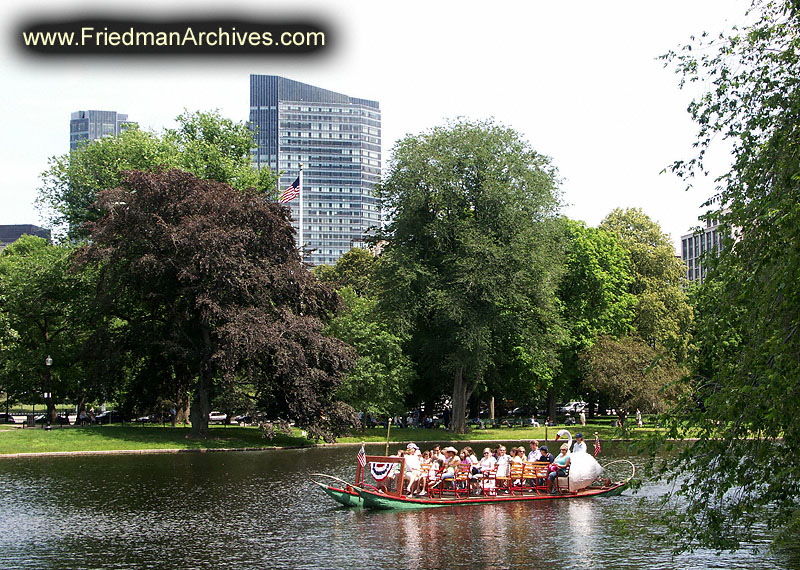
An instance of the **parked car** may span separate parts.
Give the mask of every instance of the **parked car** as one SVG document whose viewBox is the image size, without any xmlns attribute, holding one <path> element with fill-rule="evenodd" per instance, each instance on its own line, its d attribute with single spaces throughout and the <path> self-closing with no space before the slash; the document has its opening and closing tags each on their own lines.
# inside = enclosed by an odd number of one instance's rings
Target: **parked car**
<svg viewBox="0 0 800 570">
<path fill-rule="evenodd" d="M 54 423 L 52 424 L 69 425 L 69 421 L 63 414 L 58 414 Z M 34 420 L 36 424 L 47 424 L 47 418 L 46 414 L 39 414 L 35 416 Z"/>
<path fill-rule="evenodd" d="M 95 416 L 95 423 L 99 424 L 120 423 L 125 421 L 122 415 L 118 412 L 114 410 L 108 410 Z"/>
<path fill-rule="evenodd" d="M 12 415 L 7 413 L 0 413 L 0 423 L 12 423 L 10 424 L 16 423 L 16 421 Z"/>
<path fill-rule="evenodd" d="M 227 419 L 228 415 L 217 411 L 213 411 L 209 413 L 209 423 L 224 423 Z"/>
<path fill-rule="evenodd" d="M 578 413 L 584 410 L 587 405 L 587 402 L 579 401 L 572 401 L 560 406 L 558 410 L 562 413 Z"/>
</svg>

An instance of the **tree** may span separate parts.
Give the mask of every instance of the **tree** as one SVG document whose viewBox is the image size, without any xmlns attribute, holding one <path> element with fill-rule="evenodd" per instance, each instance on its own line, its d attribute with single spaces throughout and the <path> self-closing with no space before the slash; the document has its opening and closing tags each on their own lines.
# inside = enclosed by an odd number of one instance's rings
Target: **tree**
<svg viewBox="0 0 800 570">
<path fill-rule="evenodd" d="M 699 294 L 697 328 L 701 359 L 695 375 L 686 382 L 692 393 L 671 415 L 669 435 L 677 437 L 689 430 L 697 441 L 688 445 L 672 464 L 672 475 L 688 481 L 677 492 L 686 499 L 685 511 L 672 513 L 671 521 L 684 547 L 708 546 L 718 549 L 735 549 L 756 525 L 766 524 L 772 535 L 790 542 L 800 531 L 800 460 L 796 443 L 800 434 L 795 412 L 800 388 L 797 364 L 800 351 L 800 208 L 800 89 L 800 15 L 796 1 L 754 1 L 751 9 L 752 23 L 709 40 L 707 33 L 679 51 L 664 56 L 683 77 L 682 83 L 706 80 L 709 90 L 688 108 L 699 126 L 696 157 L 673 164 L 673 171 L 687 179 L 706 173 L 705 158 L 713 140 L 726 140 L 732 148 L 732 167 L 719 180 L 719 193 L 707 204 L 724 225 L 735 230 L 736 240 L 729 238 Z"/>
<path fill-rule="evenodd" d="M 96 221 L 102 213 L 97 208 L 97 197 L 100 191 L 117 187 L 123 183 L 126 171 L 178 168 L 194 174 L 200 178 L 227 183 L 240 190 L 254 188 L 261 192 L 270 193 L 275 189 L 276 175 L 267 169 L 257 171 L 252 168 L 250 151 L 253 144 L 252 132 L 246 125 L 223 118 L 216 112 L 185 112 L 176 118 L 179 125 L 177 129 L 168 129 L 161 135 L 136 128 L 127 129 L 117 136 L 91 141 L 69 154 L 51 158 L 49 167 L 43 174 L 37 203 L 53 227 L 65 227 L 69 238 L 80 239 L 88 235 L 84 225 L 87 221 Z"/>
<path fill-rule="evenodd" d="M 500 358 L 499 349 L 513 344 L 503 340 L 513 338 L 535 353 L 543 365 L 530 373 L 529 381 L 543 372 L 551 376 L 558 365 L 554 347 L 561 332 L 554 291 L 562 261 L 555 216 L 559 204 L 556 172 L 548 159 L 532 150 L 515 131 L 487 122 L 464 121 L 401 140 L 395 147 L 387 175 L 379 190 L 383 208 L 392 215 L 378 239 L 387 241 L 374 278 L 380 309 L 390 316 L 397 330 L 408 337 L 407 350 L 414 360 L 421 380 L 432 391 L 451 394 L 453 432 L 464 433 L 467 400 Z"/>
<path fill-rule="evenodd" d="M 5 378 L 4 383 L 12 392 L 36 401 L 46 392 L 53 395 L 45 400 L 51 421 L 55 420 L 55 401 L 61 401 L 81 391 L 83 365 L 82 354 L 83 344 L 90 334 L 89 325 L 91 317 L 90 300 L 94 285 L 93 273 L 72 271 L 70 258 L 74 247 L 49 245 L 43 238 L 23 235 L 19 240 L 4 249 L 0 257 L 0 290 L 2 294 L 2 315 L 13 333 L 7 336 L 7 344 L 0 353 L 0 369 Z M 52 358 L 52 366 L 47 366 L 45 361 L 48 356 Z"/>
<path fill-rule="evenodd" d="M 364 414 L 383 415 L 393 415 L 406 412 L 405 399 L 415 373 L 412 362 L 402 351 L 402 338 L 393 332 L 375 311 L 376 300 L 366 297 L 360 297 L 348 286 L 339 291 L 346 308 L 326 327 L 325 332 L 353 346 L 358 355 L 354 367 L 337 391 L 337 398 Z"/>
<path fill-rule="evenodd" d="M 630 291 L 633 279 L 630 257 L 617 235 L 605 230 L 586 227 L 583 223 L 565 219 L 566 245 L 566 268 L 557 293 L 561 303 L 563 319 L 569 331 L 569 337 L 561 352 L 562 367 L 559 384 L 563 390 L 569 388 L 578 394 L 582 378 L 578 365 L 579 353 L 592 346 L 598 337 L 605 335 L 617 338 L 632 331 L 636 298 Z"/>
<path fill-rule="evenodd" d="M 209 402 L 216 389 L 246 382 L 255 386 L 260 403 L 272 418 L 293 419 L 314 437 L 335 438 L 329 427 L 352 421 L 350 416 L 339 422 L 339 418 L 353 411 L 332 400 L 332 396 L 352 362 L 352 350 L 339 340 L 322 335 L 323 322 L 334 315 L 340 304 L 333 290 L 317 282 L 302 263 L 295 245 L 288 209 L 254 191 L 239 191 L 226 184 L 202 180 L 176 169 L 158 173 L 129 172 L 122 187 L 100 192 L 98 208 L 104 215 L 88 225 L 91 239 L 78 258 L 82 265 L 95 265 L 100 269 L 99 303 L 102 310 L 112 314 L 118 310 L 118 298 L 128 302 L 125 326 L 135 331 L 156 331 L 153 337 L 130 335 L 146 355 L 168 354 L 176 363 L 178 371 L 195 381 L 190 416 L 195 436 L 207 436 Z"/>
<path fill-rule="evenodd" d="M 339 258 L 334 266 L 322 265 L 316 266 L 312 270 L 316 277 L 322 281 L 330 284 L 338 289 L 349 286 L 359 296 L 367 296 L 370 291 L 370 279 L 376 263 L 376 256 L 367 249 L 353 248 Z"/>
<path fill-rule="evenodd" d="M 631 260 L 632 278 L 630 291 L 636 298 L 633 323 L 637 334 L 654 348 L 668 351 L 679 364 L 686 358 L 692 315 L 692 311 L 683 289 L 685 270 L 680 260 L 676 258 L 670 238 L 662 232 L 660 227 L 639 209 L 633 208 L 624 210 L 616 208 L 604 220 L 599 227 L 617 235 Z"/>
<path fill-rule="evenodd" d="M 585 386 L 594 391 L 605 395 L 610 406 L 614 408 L 621 423 L 634 410 L 638 408 L 650 412 L 661 412 L 665 410 L 668 399 L 675 400 L 677 396 L 675 385 L 685 372 L 677 366 L 671 358 L 663 358 L 651 347 L 638 337 L 626 335 L 618 339 L 603 335 L 580 355 L 580 367 L 583 373 Z"/>
</svg>

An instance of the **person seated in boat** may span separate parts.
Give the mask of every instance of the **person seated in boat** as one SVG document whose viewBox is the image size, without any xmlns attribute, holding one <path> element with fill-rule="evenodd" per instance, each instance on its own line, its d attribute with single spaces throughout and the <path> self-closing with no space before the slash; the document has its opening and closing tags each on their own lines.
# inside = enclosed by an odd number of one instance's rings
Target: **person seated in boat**
<svg viewBox="0 0 800 570">
<path fill-rule="evenodd" d="M 512 457 L 512 461 L 518 463 L 524 463 L 526 458 L 525 451 L 525 447 L 520 446 L 514 449 L 515 455 Z"/>
<path fill-rule="evenodd" d="M 459 453 L 459 460 L 458 467 L 464 467 L 468 468 L 471 476 L 472 468 L 472 462 L 468 454 L 466 449 L 462 449 Z"/>
<path fill-rule="evenodd" d="M 496 449 L 497 476 L 508 476 L 509 472 L 511 458 L 506 454 L 506 447 L 501 445 L 496 448 Z"/>
<path fill-rule="evenodd" d="M 553 455 L 549 452 L 548 447 L 545 445 L 540 448 L 541 453 L 539 461 L 542 462 L 552 463 L 555 459 Z"/>
<path fill-rule="evenodd" d="M 482 478 L 482 483 L 486 489 L 494 489 L 495 485 L 495 480 L 491 475 L 496 465 L 497 461 L 490 447 L 486 447 L 483 451 L 482 457 L 479 462 L 480 475 Z"/>
<path fill-rule="evenodd" d="M 439 445 L 435 445 L 432 450 L 431 453 L 432 460 L 436 460 L 439 459 L 446 462 L 446 458 L 444 454 L 443 454 Z"/>
<path fill-rule="evenodd" d="M 444 471 L 442 475 L 442 480 L 450 479 L 454 478 L 460 460 L 458 456 L 458 452 L 453 446 L 445 447 L 443 451 L 446 457 L 444 464 Z"/>
<path fill-rule="evenodd" d="M 424 488 L 418 493 L 421 495 L 426 495 L 429 491 L 431 486 L 436 479 L 439 472 L 443 469 L 444 465 L 444 461 L 440 459 L 434 459 L 431 464 L 431 467 L 428 473 L 428 479 L 424 484 Z"/>
<path fill-rule="evenodd" d="M 564 443 L 561 447 L 559 456 L 555 458 L 551 465 L 548 477 L 549 481 L 549 490 L 551 494 L 558 494 L 558 485 L 557 478 L 567 476 L 570 463 L 569 449 L 568 444 Z"/>
<path fill-rule="evenodd" d="M 480 471 L 479 468 L 479 460 L 476 455 L 474 450 L 469 446 L 465 446 L 462 450 L 466 452 L 468 458 L 469 458 L 472 465 L 472 473 L 477 475 Z"/>
<path fill-rule="evenodd" d="M 539 444 L 537 440 L 531 440 L 529 443 L 530 448 L 530 452 L 528 454 L 527 459 L 529 462 L 533 462 L 540 461 L 541 454 L 541 450 L 539 448 Z"/>
<path fill-rule="evenodd" d="M 405 452 L 405 472 L 404 481 L 407 486 L 408 492 L 411 493 L 419 476 L 421 464 L 420 458 L 416 454 L 416 450 L 409 447 Z"/>
<path fill-rule="evenodd" d="M 438 469 L 438 465 L 434 467 L 431 460 L 431 451 L 425 451 L 420 458 L 420 469 L 419 474 L 413 486 L 410 486 L 410 494 L 425 494 L 427 488 L 427 484 L 430 478 L 430 472 L 434 469 Z"/>
<path fill-rule="evenodd" d="M 497 462 L 493 454 L 491 449 L 488 447 L 483 450 L 483 454 L 482 458 L 479 462 L 479 468 L 482 474 L 488 472 L 492 471 Z"/>
<path fill-rule="evenodd" d="M 583 433 L 577 433 L 575 437 L 575 442 L 573 445 L 572 453 L 587 452 L 587 448 L 586 444 L 583 439 Z"/>
</svg>

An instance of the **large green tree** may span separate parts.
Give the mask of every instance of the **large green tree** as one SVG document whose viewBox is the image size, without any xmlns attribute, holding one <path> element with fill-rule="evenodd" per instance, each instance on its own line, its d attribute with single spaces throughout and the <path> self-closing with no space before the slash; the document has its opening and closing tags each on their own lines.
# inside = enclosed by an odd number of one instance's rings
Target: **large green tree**
<svg viewBox="0 0 800 570">
<path fill-rule="evenodd" d="M 384 182 L 378 187 L 383 207 L 391 217 L 378 238 L 387 242 L 376 271 L 374 284 L 382 311 L 391 316 L 399 332 L 408 336 L 407 348 L 431 396 L 449 394 L 452 406 L 452 431 L 464 433 L 467 400 L 500 358 L 511 358 L 509 352 L 516 348 L 530 356 L 529 382 L 546 375 L 549 381 L 558 365 L 555 348 L 561 331 L 554 292 L 561 266 L 561 247 L 555 218 L 559 204 L 556 171 L 547 158 L 534 151 L 515 131 L 489 122 L 462 121 L 402 140 L 396 144 Z"/>
<path fill-rule="evenodd" d="M 675 461 L 673 474 L 685 481 L 678 492 L 686 498 L 684 510 L 673 513 L 674 528 L 684 547 L 709 546 L 719 549 L 736 548 L 756 525 L 766 524 L 774 536 L 792 541 L 800 532 L 800 461 L 797 443 L 800 433 L 796 410 L 800 395 L 800 231 L 800 58 L 800 5 L 793 1 L 753 1 L 750 24 L 715 37 L 705 35 L 665 57 L 688 82 L 704 80 L 709 90 L 693 102 L 689 110 L 699 126 L 696 157 L 675 163 L 674 170 L 686 178 L 705 173 L 706 152 L 715 140 L 726 140 L 732 150 L 732 169 L 719 179 L 720 192 L 708 203 L 736 238 L 725 242 L 719 261 L 699 293 L 697 330 L 701 357 L 697 372 L 688 385 L 693 393 L 672 416 L 670 435 L 679 436 L 688 427 L 696 438 Z"/>
<path fill-rule="evenodd" d="M 207 436 L 209 401 L 215 393 L 240 383 L 254 386 L 261 406 L 274 419 L 294 420 L 314 437 L 333 438 L 332 426 L 351 424 L 353 410 L 332 400 L 336 389 L 352 363 L 352 350 L 340 341 L 322 334 L 323 322 L 334 315 L 340 304 L 334 291 L 317 281 L 302 263 L 296 247 L 288 209 L 254 191 L 239 191 L 226 184 L 202 180 L 188 173 L 175 169 L 160 173 L 128 172 L 124 186 L 99 193 L 99 210 L 105 214 L 88 225 L 90 240 L 78 257 L 83 266 L 97 266 L 100 272 L 99 310 L 116 315 L 122 299 L 126 326 L 137 332 L 152 330 L 154 337 L 127 336 L 157 363 L 167 354 L 180 372 L 193 380 L 193 398 L 190 417 L 195 435 Z"/>
<path fill-rule="evenodd" d="M 671 358 L 664 358 L 639 337 L 627 335 L 620 338 L 602 336 L 580 354 L 580 365 L 584 378 L 584 384 L 588 389 L 604 394 L 610 407 L 614 408 L 621 422 L 637 408 L 649 412 L 662 412 L 670 402 L 674 402 L 679 394 L 676 384 L 685 373 Z"/>
<path fill-rule="evenodd" d="M 125 179 L 124 172 L 131 170 L 147 170 L 177 168 L 193 173 L 200 178 L 227 183 L 240 190 L 254 188 L 261 192 L 272 193 L 275 188 L 275 174 L 267 169 L 256 171 L 251 165 L 252 132 L 246 124 L 234 122 L 221 116 L 216 112 L 185 112 L 176 118 L 178 127 L 158 133 L 133 128 L 123 131 L 120 135 L 92 141 L 65 155 L 51 158 L 49 168 L 43 173 L 37 203 L 53 227 L 63 228 L 70 239 L 79 239 L 88 235 L 84 223 L 98 219 L 102 213 L 97 207 L 97 195 L 102 190 L 118 187 Z"/>
<path fill-rule="evenodd" d="M 638 208 L 621 209 L 617 208 L 608 214 L 599 227 L 617 236 L 630 257 L 632 278 L 629 291 L 635 298 L 633 325 L 637 335 L 659 351 L 667 351 L 680 364 L 686 357 L 692 318 L 692 310 L 683 288 L 685 281 L 685 267 L 675 255 L 671 240 L 651 218 Z"/>
<path fill-rule="evenodd" d="M 562 367 L 559 377 L 559 386 L 564 396 L 571 398 L 584 391 L 582 384 L 582 375 L 578 365 L 579 353 L 592 346 L 599 336 L 608 335 L 617 338 L 632 331 L 636 297 L 630 292 L 633 276 L 629 254 L 617 235 L 603 229 L 586 227 L 585 223 L 564 219 L 566 237 L 566 269 L 558 288 L 558 296 L 564 321 L 570 334 L 561 351 Z"/>
<path fill-rule="evenodd" d="M 405 400 L 415 374 L 413 363 L 402 351 L 402 339 L 375 310 L 376 301 L 372 298 L 359 296 L 348 286 L 339 291 L 345 307 L 326 328 L 325 332 L 351 345 L 357 352 L 356 364 L 338 389 L 337 397 L 363 414 L 388 415 L 404 414 L 407 410 Z"/>
<path fill-rule="evenodd" d="M 33 402 L 40 400 L 45 391 L 53 395 L 46 402 L 51 421 L 55 419 L 55 402 L 78 398 L 80 393 L 86 393 L 87 384 L 84 380 L 84 344 L 91 334 L 90 323 L 92 315 L 90 301 L 95 286 L 93 273 L 73 271 L 70 257 L 74 249 L 70 246 L 53 246 L 40 237 L 23 236 L 0 253 L 0 291 L 2 298 L 0 309 L 9 328 L 0 358 L 0 373 L 7 390 Z M 105 378 L 100 377 L 92 382 L 95 386 Z M 47 366 L 45 360 L 50 356 L 52 364 Z M 91 395 L 99 396 L 95 390 Z"/>
</svg>

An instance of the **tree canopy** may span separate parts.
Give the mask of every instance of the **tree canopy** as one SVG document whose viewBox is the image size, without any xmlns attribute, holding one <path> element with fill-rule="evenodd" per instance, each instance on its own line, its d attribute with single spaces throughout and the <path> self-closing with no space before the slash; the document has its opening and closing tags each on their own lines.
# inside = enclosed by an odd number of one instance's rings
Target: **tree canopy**
<svg viewBox="0 0 800 570">
<path fill-rule="evenodd" d="M 676 258 L 671 240 L 661 229 L 659 225 L 638 208 L 621 209 L 617 208 L 607 215 L 599 227 L 616 235 L 628 253 L 631 265 L 632 280 L 629 291 L 635 298 L 633 325 L 638 335 L 657 350 L 667 350 L 679 364 L 685 359 L 690 336 L 689 331 L 692 320 L 692 310 L 683 289 L 685 269 L 680 260 Z"/>
<path fill-rule="evenodd" d="M 178 168 L 194 174 L 200 178 L 227 183 L 240 190 L 251 188 L 268 193 L 275 190 L 275 174 L 267 169 L 259 171 L 252 168 L 250 151 L 253 144 L 253 133 L 244 123 L 237 123 L 222 117 L 216 112 L 185 112 L 176 118 L 179 127 L 165 130 L 162 134 L 130 128 L 115 136 L 92 141 L 65 155 L 51 158 L 49 167 L 41 176 L 42 180 L 37 203 L 53 227 L 65 228 L 68 238 L 78 239 L 88 235 L 83 223 L 96 220 L 102 214 L 97 208 L 97 199 L 99 191 L 117 187 L 123 183 L 126 171 Z"/>
<path fill-rule="evenodd" d="M 333 437 L 329 427 L 338 423 L 337 414 L 353 413 L 332 400 L 333 393 L 352 364 L 352 350 L 340 341 L 322 334 L 323 322 L 334 315 L 340 304 L 334 291 L 317 281 L 301 262 L 286 208 L 258 193 L 238 191 L 227 184 L 202 179 L 175 169 L 164 172 L 128 172 L 123 186 L 99 193 L 99 209 L 105 214 L 88 225 L 91 240 L 78 257 L 82 264 L 99 267 L 100 310 L 114 314 L 124 310 L 125 327 L 138 334 L 129 335 L 128 342 L 135 342 L 138 353 L 158 364 L 168 363 L 193 380 L 192 427 L 202 437 L 207 429 L 210 396 L 222 387 L 244 382 L 254 386 L 259 404 L 273 418 L 293 419 L 314 437 Z M 149 330 L 158 334 L 140 334 Z"/>
<path fill-rule="evenodd" d="M 0 371 L 6 391 L 35 402 L 39 401 L 45 388 L 52 393 L 54 399 L 79 398 L 79 392 L 85 393 L 88 387 L 85 382 L 79 387 L 78 379 L 85 370 L 83 344 L 91 334 L 90 324 L 92 316 L 90 305 L 95 286 L 93 273 L 71 271 L 71 254 L 75 248 L 68 246 L 52 246 L 42 238 L 26 235 L 4 249 L 0 255 L 0 290 L 3 321 L 6 327 L 3 349 L 0 353 Z M 48 399 L 48 411 L 53 417 L 55 413 L 52 399 Z M 44 362 L 49 355 L 53 364 L 48 368 Z M 97 396 L 100 392 L 94 391 L 89 395 Z M 49 376 L 51 385 L 45 384 Z"/>
<path fill-rule="evenodd" d="M 515 349 L 530 355 L 529 381 L 542 377 L 549 383 L 558 365 L 555 347 L 561 331 L 554 293 L 561 265 L 561 247 L 555 218 L 559 204 L 557 174 L 549 159 L 534 151 L 515 131 L 487 122 L 462 121 L 398 141 L 379 193 L 384 210 L 392 215 L 378 239 L 387 241 L 374 276 L 380 308 L 392 318 L 399 331 L 410 338 L 406 346 L 430 392 L 451 395 L 453 431 L 464 432 L 467 399 L 502 358 L 510 359 Z"/>
<path fill-rule="evenodd" d="M 683 82 L 705 81 L 709 90 L 693 102 L 689 109 L 698 126 L 697 156 L 674 164 L 673 170 L 688 180 L 705 172 L 705 155 L 714 140 L 727 140 L 732 148 L 732 168 L 718 180 L 719 192 L 707 204 L 732 233 L 699 293 L 697 335 L 701 359 L 695 375 L 688 384 L 691 394 L 672 416 L 670 435 L 678 436 L 687 428 L 698 440 L 685 448 L 673 465 L 672 474 L 686 481 L 678 490 L 686 499 L 686 511 L 672 513 L 671 521 L 684 547 L 709 546 L 720 549 L 736 548 L 755 525 L 766 524 L 776 537 L 796 537 L 800 531 L 800 459 L 796 442 L 800 436 L 796 407 L 800 394 L 800 333 L 800 208 L 800 29 L 800 14 L 796 1 L 754 1 L 750 10 L 751 23 L 716 37 L 705 35 L 664 58 L 683 76 Z"/>
</svg>

